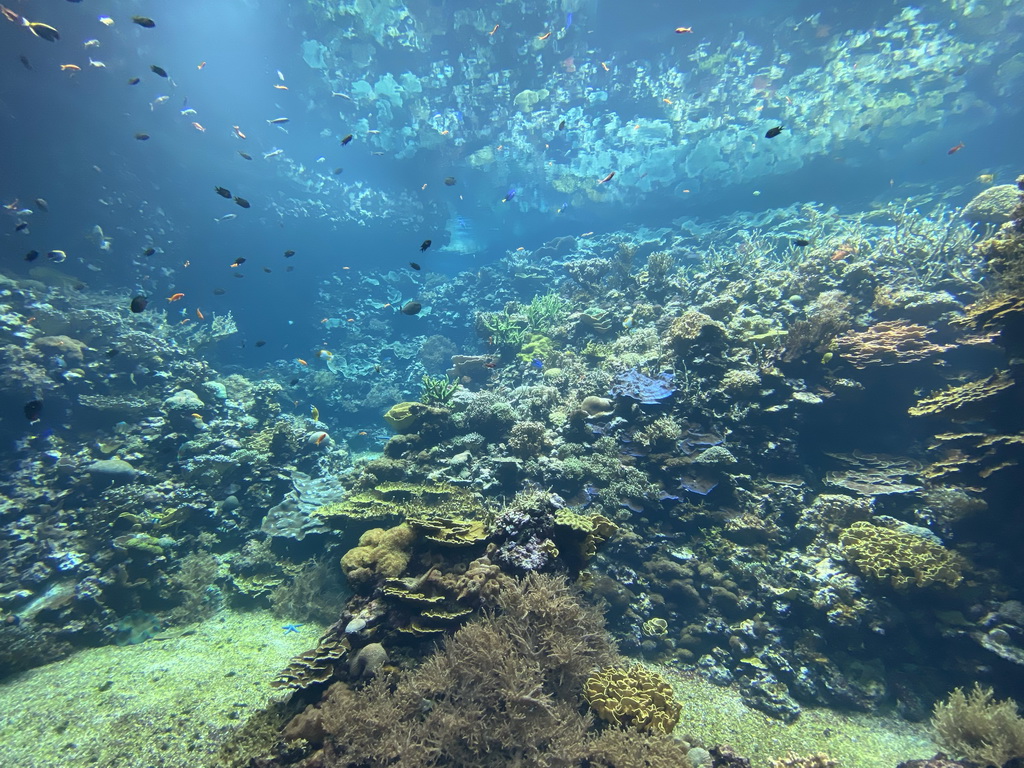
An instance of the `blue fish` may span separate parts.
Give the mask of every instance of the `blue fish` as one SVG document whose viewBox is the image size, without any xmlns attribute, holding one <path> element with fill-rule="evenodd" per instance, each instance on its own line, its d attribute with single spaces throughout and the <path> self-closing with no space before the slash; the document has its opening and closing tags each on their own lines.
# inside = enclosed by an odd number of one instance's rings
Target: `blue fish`
<svg viewBox="0 0 1024 768">
<path fill-rule="evenodd" d="M 566 20 L 565 27 L 567 29 L 571 26 L 573 18 L 573 14 L 572 12 L 568 12 L 566 16 Z"/>
<path fill-rule="evenodd" d="M 538 358 L 534 358 L 530 365 L 534 368 L 539 370 L 542 369 L 544 364 L 542 359 Z"/>
<path fill-rule="evenodd" d="M 506 194 L 506 195 L 502 200 L 503 203 L 514 199 L 516 192 L 515 188 L 510 188 Z"/>
</svg>

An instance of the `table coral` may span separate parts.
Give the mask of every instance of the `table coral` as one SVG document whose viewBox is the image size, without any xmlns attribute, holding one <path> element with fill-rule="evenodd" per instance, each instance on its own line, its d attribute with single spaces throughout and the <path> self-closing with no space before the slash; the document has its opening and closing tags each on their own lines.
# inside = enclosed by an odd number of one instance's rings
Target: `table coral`
<svg viewBox="0 0 1024 768">
<path fill-rule="evenodd" d="M 924 587 L 939 583 L 952 588 L 961 583 L 966 562 L 960 555 L 919 536 L 889 529 L 864 521 L 857 521 L 840 534 L 839 540 L 844 556 L 866 574 L 877 580 L 888 580 L 896 589 L 905 589 L 911 586 Z"/>
<path fill-rule="evenodd" d="M 1014 382 L 1007 371 L 998 371 L 983 379 L 971 381 L 934 392 L 920 400 L 908 409 L 908 413 L 913 416 L 941 413 L 947 411 L 958 411 L 992 397 L 1002 391 L 1012 387 Z"/>
<path fill-rule="evenodd" d="M 925 326 L 899 321 L 885 321 L 873 325 L 862 331 L 852 331 L 836 338 L 841 356 L 857 368 L 864 368 L 870 365 L 879 365 L 886 366 L 916 362 L 938 353 L 952 349 L 954 345 L 938 345 L 925 339 L 935 330 Z"/>
</svg>

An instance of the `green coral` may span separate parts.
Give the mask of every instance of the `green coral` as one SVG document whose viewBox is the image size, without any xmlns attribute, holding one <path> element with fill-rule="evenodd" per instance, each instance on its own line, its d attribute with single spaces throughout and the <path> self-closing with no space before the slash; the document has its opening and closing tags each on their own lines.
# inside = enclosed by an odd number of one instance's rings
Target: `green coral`
<svg viewBox="0 0 1024 768">
<path fill-rule="evenodd" d="M 841 532 L 839 540 L 844 556 L 853 563 L 865 574 L 879 581 L 888 579 L 896 589 L 905 589 L 912 585 L 922 588 L 938 582 L 954 588 L 963 580 L 963 571 L 966 561 L 958 554 L 915 534 L 905 533 L 874 525 L 865 521 L 857 521 Z"/>
<path fill-rule="evenodd" d="M 589 678 L 584 686 L 584 696 L 591 707 L 600 718 L 618 727 L 633 728 L 643 732 L 670 734 L 679 720 L 681 708 L 674 698 L 670 686 L 663 677 L 641 665 L 635 664 L 628 667 L 606 667 Z"/>
<path fill-rule="evenodd" d="M 427 405 L 447 406 L 456 391 L 460 388 L 460 384 L 446 376 L 435 378 L 425 374 L 422 378 L 423 390 L 419 401 Z"/>
<path fill-rule="evenodd" d="M 526 341 L 528 332 L 528 321 L 523 317 L 510 314 L 507 308 L 503 313 L 482 313 L 480 319 L 486 329 L 490 332 L 494 346 L 501 349 L 519 350 Z"/>
<path fill-rule="evenodd" d="M 568 310 L 568 303 L 554 292 L 536 296 L 532 299 L 530 304 L 525 307 L 524 312 L 531 329 L 538 331 L 545 331 L 565 320 Z"/>
<path fill-rule="evenodd" d="M 543 334 L 535 333 L 530 333 L 523 345 L 521 351 L 517 357 L 522 361 L 526 363 L 538 358 L 543 360 L 548 358 L 555 352 L 555 345 L 553 340 L 549 337 Z"/>
</svg>

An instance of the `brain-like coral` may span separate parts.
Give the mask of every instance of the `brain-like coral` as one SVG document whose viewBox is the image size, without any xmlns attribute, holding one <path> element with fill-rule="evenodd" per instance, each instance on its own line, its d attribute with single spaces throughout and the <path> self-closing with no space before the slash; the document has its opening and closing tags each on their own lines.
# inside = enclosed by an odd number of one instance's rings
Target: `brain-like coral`
<svg viewBox="0 0 1024 768">
<path fill-rule="evenodd" d="M 670 686 L 661 676 L 638 664 L 627 667 L 607 667 L 592 675 L 584 685 L 584 697 L 600 718 L 619 727 L 628 727 L 647 732 L 671 733 L 680 718 L 681 707 L 675 700 Z"/>
<path fill-rule="evenodd" d="M 965 561 L 961 556 L 921 536 L 881 527 L 865 521 L 857 521 L 840 533 L 839 540 L 844 556 L 853 563 L 864 573 L 877 580 L 889 580 L 896 589 L 905 589 L 911 586 L 924 587 L 938 583 L 955 588 L 962 580 Z"/>
</svg>

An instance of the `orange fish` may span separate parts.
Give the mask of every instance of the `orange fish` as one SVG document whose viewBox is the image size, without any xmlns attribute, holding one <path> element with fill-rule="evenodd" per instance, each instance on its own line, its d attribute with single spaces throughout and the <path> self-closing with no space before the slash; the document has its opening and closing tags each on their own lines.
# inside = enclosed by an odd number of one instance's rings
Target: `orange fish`
<svg viewBox="0 0 1024 768">
<path fill-rule="evenodd" d="M 542 35 L 537 38 L 539 40 L 544 40 L 548 39 L 551 35 L 552 34 L 550 31 Z"/>
<path fill-rule="evenodd" d="M 947 152 L 948 156 L 954 154 L 964 148 L 965 144 L 963 142 L 959 142 L 958 144 L 950 148 Z"/>
<path fill-rule="evenodd" d="M 601 64 L 602 67 L 606 72 L 610 71 L 610 70 L 606 63 L 602 61 Z"/>
<path fill-rule="evenodd" d="M 183 299 L 186 294 L 178 292 L 180 293 L 175 293 L 169 297 L 168 296 L 167 302 L 174 302 Z"/>
<path fill-rule="evenodd" d="M 665 104 L 672 105 L 673 103 L 670 99 L 666 98 L 663 98 L 662 100 Z"/>
<path fill-rule="evenodd" d="M 603 184 L 608 182 L 612 180 L 617 172 L 612 171 L 605 177 L 598 182 L 599 184 Z"/>
<path fill-rule="evenodd" d="M 281 90 L 288 90 L 288 86 L 280 84 L 275 84 L 272 86 L 276 89 Z"/>
<path fill-rule="evenodd" d="M 76 72 L 81 71 L 81 67 L 77 65 L 73 64 L 61 64 L 60 67 L 61 71 L 71 71 Z"/>
<path fill-rule="evenodd" d="M 692 28 L 688 27 L 678 27 L 673 31 L 677 34 L 684 34 L 693 32 Z"/>
<path fill-rule="evenodd" d="M 245 134 L 243 133 L 238 125 L 234 125 L 232 128 L 234 133 L 238 138 L 243 139 L 247 138 Z"/>
<path fill-rule="evenodd" d="M 206 130 L 204 126 L 197 122 L 192 122 L 191 124 L 197 131 L 201 132 L 205 132 Z"/>
<path fill-rule="evenodd" d="M 206 61 L 202 61 L 198 66 L 197 64 L 197 70 L 201 70 L 205 67 L 207 62 Z"/>
<path fill-rule="evenodd" d="M 315 443 L 318 447 L 328 435 L 326 432 L 322 432 L 317 438 L 315 442 Z"/>
<path fill-rule="evenodd" d="M 358 434 L 360 436 L 364 436 L 368 435 L 368 432 L 364 430 L 365 431 L 359 431 Z"/>
<path fill-rule="evenodd" d="M 306 360 L 300 358 L 296 358 L 297 362 L 302 365 L 304 366 L 308 366 L 308 364 Z"/>
<path fill-rule="evenodd" d="M 500 26 L 500 24 L 495 24 L 489 35 L 493 36 Z"/>
<path fill-rule="evenodd" d="M 205 320 L 205 318 L 202 312 L 197 307 L 196 311 L 196 315 L 199 320 Z"/>
<path fill-rule="evenodd" d="M 190 322 L 190 318 L 186 318 L 182 320 L 181 320 L 179 324 L 179 325 L 183 325 L 189 322 Z"/>
</svg>

